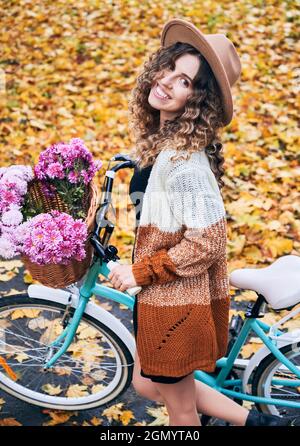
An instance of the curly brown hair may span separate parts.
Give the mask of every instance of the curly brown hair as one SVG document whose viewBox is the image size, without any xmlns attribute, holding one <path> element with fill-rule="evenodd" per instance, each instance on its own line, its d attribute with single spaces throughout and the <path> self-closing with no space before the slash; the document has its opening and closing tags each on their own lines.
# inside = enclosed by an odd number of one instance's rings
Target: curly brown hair
<svg viewBox="0 0 300 446">
<path fill-rule="evenodd" d="M 142 168 L 152 165 L 160 151 L 171 147 L 178 152 L 171 158 L 172 162 L 179 159 L 189 159 L 190 154 L 204 149 L 208 157 L 211 169 L 217 180 L 220 189 L 225 185 L 221 178 L 224 174 L 224 157 L 222 153 L 223 147 L 218 133 L 220 128 L 224 127 L 223 118 L 223 109 L 219 87 L 210 66 L 200 52 L 188 43 L 178 42 L 165 48 L 161 47 L 155 52 L 151 54 L 148 60 L 144 64 L 143 70 L 137 78 L 137 85 L 132 91 L 132 96 L 129 102 L 129 111 L 132 116 L 129 126 L 135 137 L 135 147 L 130 154 L 135 158 L 137 167 Z M 164 121 L 162 128 L 160 128 L 160 111 L 153 108 L 148 101 L 149 94 L 155 80 L 161 78 L 165 69 L 169 68 L 173 70 L 175 66 L 175 62 L 178 57 L 187 53 L 197 55 L 200 62 L 198 71 L 193 81 L 193 92 L 187 99 L 184 111 L 173 119 Z"/>
</svg>

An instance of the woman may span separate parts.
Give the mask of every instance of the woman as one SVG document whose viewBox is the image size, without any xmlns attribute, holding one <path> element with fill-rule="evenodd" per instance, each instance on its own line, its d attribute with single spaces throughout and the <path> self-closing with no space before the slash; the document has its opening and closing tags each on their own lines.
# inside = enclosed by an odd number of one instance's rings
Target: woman
<svg viewBox="0 0 300 446">
<path fill-rule="evenodd" d="M 198 412 L 226 420 L 235 425 L 265 425 L 288 423 L 279 417 L 260 414 L 248 410 L 206 385 L 194 380 L 195 369 L 213 372 L 217 360 L 226 354 L 228 337 L 229 289 L 226 260 L 226 215 L 221 194 L 223 169 L 222 145 L 219 140 L 218 130 L 231 122 L 233 111 L 232 97 L 230 89 L 240 76 L 241 64 L 233 44 L 222 34 L 204 35 L 192 24 L 182 19 L 173 19 L 164 26 L 159 50 L 151 56 L 137 82 L 130 108 L 133 115 L 133 129 L 136 134 L 136 168 L 131 183 L 131 197 L 140 198 L 133 264 L 117 266 L 108 276 L 114 287 L 122 291 L 137 285 L 143 286 L 134 306 L 134 324 L 137 343 L 133 383 L 137 392 L 147 398 L 166 403 L 170 426 L 200 425 Z"/>
</svg>

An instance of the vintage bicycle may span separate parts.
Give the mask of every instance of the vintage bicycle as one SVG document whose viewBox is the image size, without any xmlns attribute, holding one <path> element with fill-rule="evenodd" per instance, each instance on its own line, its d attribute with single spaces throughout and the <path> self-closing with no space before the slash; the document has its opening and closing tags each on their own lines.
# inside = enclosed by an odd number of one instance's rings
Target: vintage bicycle
<svg viewBox="0 0 300 446">
<path fill-rule="evenodd" d="M 12 295 L 0 298 L 0 387 L 17 398 L 42 407 L 66 410 L 84 410 L 110 403 L 126 391 L 131 382 L 134 363 L 135 341 L 134 336 L 116 316 L 90 300 L 95 295 L 99 299 L 103 298 L 125 305 L 129 310 L 133 309 L 135 295 L 140 291 L 140 287 L 122 292 L 98 282 L 99 275 L 107 280 L 112 265 L 119 260 L 117 247 L 108 244 L 115 226 L 107 217 L 112 201 L 113 179 L 119 170 L 134 167 L 134 163 L 127 155 L 118 154 L 111 159 L 104 179 L 101 198 L 95 220 L 95 227 L 90 239 L 94 249 L 94 257 L 79 287 L 79 281 L 61 290 L 32 283 L 25 294 Z M 215 373 L 207 373 L 200 370 L 195 371 L 195 378 L 218 390 L 241 404 L 245 401 L 253 402 L 260 411 L 280 416 L 299 414 L 300 408 L 300 328 L 287 332 L 279 327 L 287 321 L 298 315 L 300 308 L 300 256 L 287 255 L 279 258 L 269 266 L 260 269 L 252 268 L 236 269 L 230 275 L 230 282 L 235 288 L 254 290 L 258 295 L 255 304 L 250 304 L 243 318 L 239 315 L 233 316 L 230 323 L 230 339 L 226 356 L 217 361 Z M 239 353 L 253 332 L 264 344 L 249 360 L 239 358 Z M 260 320 L 268 306 L 277 311 L 287 309 L 289 313 L 271 327 Z M 203 424 L 207 423 L 208 418 L 203 417 Z M 112 162 L 117 164 L 110 168 Z"/>
</svg>

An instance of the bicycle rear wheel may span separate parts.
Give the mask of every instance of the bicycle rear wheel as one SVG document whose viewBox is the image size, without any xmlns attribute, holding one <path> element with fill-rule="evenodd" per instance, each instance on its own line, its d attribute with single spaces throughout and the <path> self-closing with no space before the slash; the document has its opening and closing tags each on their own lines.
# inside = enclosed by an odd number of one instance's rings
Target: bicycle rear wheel
<svg viewBox="0 0 300 446">
<path fill-rule="evenodd" d="M 254 374 L 252 384 L 252 391 L 253 395 L 263 397 L 281 399 L 283 403 L 283 405 L 269 405 L 258 403 L 256 403 L 258 410 L 262 412 L 279 416 L 291 416 L 300 414 L 300 395 L 299 378 L 289 370 L 270 352 L 258 366 Z M 290 344 L 281 348 L 280 351 L 296 366 L 300 369 L 300 342 L 294 344 Z M 294 402 L 297 406 L 295 408 L 284 406 L 285 401 Z M 286 385 L 276 382 L 276 380 L 286 380 Z"/>
<path fill-rule="evenodd" d="M 49 345 L 56 339 L 63 329 L 61 322 L 65 307 L 59 303 L 42 299 L 31 299 L 27 293 L 0 298 L 0 388 L 20 399 L 39 406 L 65 410 L 81 410 L 97 407 L 112 401 L 127 389 L 131 382 L 134 362 L 131 354 L 120 338 L 108 327 L 98 320 L 88 315 L 84 314 L 72 343 L 69 348 L 59 359 L 52 368 L 45 371 L 44 367 L 49 350 Z M 71 315 L 75 311 L 71 308 Z"/>
</svg>

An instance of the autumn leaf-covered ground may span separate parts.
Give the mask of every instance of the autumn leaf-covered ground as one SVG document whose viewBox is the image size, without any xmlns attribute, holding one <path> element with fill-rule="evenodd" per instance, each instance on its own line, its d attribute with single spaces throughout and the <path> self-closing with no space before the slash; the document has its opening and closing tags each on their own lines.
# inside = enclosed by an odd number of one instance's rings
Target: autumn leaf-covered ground
<svg viewBox="0 0 300 446">
<path fill-rule="evenodd" d="M 242 62 L 242 76 L 233 88 L 235 117 L 223 133 L 226 177 L 223 195 L 228 218 L 228 271 L 242 267 L 265 267 L 284 254 L 300 255 L 299 146 L 299 132 L 297 125 L 299 110 L 299 26 L 299 11 L 296 0 L 189 1 L 84 0 L 58 1 L 2 0 L 0 47 L 0 166 L 37 163 L 39 152 L 52 143 L 81 137 L 95 157 L 103 161 L 103 167 L 97 176 L 100 186 L 109 160 L 115 153 L 128 153 L 134 142 L 128 130 L 128 101 L 137 76 L 149 55 L 159 47 L 161 28 L 166 21 L 175 17 L 190 20 L 205 33 L 224 33 L 234 42 Z M 78 414 L 46 412 L 0 392 L 0 424 L 24 424 L 28 425 L 59 424 L 97 425 L 104 424 L 164 423 L 164 411 L 160 406 L 138 397 L 131 387 L 116 403 L 120 406 L 100 408 Z M 130 263 L 134 236 L 134 216 L 132 206 L 128 200 L 128 186 L 132 171 L 123 171 L 116 177 L 115 202 L 117 227 L 111 242 L 118 247 L 121 258 Z M 20 261 L 0 261 L 0 296 L 24 291 L 32 280 Z M 254 298 L 253 292 L 244 291 L 232 305 L 232 313 L 244 308 L 245 302 Z M 129 312 L 112 303 L 111 310 L 130 327 L 131 317 Z M 260 345 L 254 339 L 241 353 L 248 358 Z M 271 312 L 264 317 L 268 320 L 276 320 L 281 316 Z M 157 409 L 158 413 L 147 414 L 147 405 Z M 299 327 L 300 323 L 297 319 L 288 328 Z"/>
</svg>

